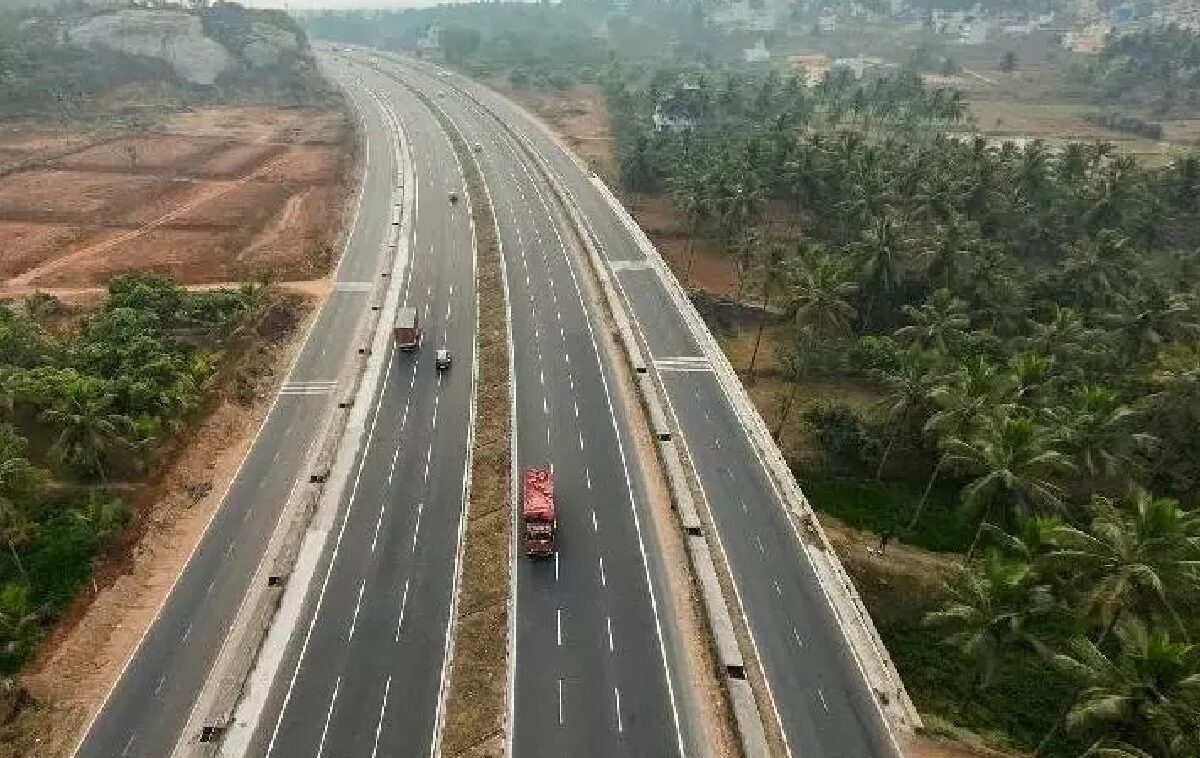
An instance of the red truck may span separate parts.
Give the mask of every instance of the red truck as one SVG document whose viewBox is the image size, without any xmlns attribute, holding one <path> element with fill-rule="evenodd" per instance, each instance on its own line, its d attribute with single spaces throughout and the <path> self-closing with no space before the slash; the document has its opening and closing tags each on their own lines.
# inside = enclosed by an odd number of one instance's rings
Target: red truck
<svg viewBox="0 0 1200 758">
<path fill-rule="evenodd" d="M 526 555 L 534 557 L 548 557 L 555 553 L 556 522 L 555 507 L 553 492 L 553 477 L 551 469 L 540 467 L 527 467 L 522 470 L 521 485 L 521 507 L 522 541 Z"/>
<path fill-rule="evenodd" d="M 399 308 L 397 312 L 393 330 L 394 341 L 401 350 L 413 350 L 419 347 L 421 336 L 416 308 Z"/>
</svg>

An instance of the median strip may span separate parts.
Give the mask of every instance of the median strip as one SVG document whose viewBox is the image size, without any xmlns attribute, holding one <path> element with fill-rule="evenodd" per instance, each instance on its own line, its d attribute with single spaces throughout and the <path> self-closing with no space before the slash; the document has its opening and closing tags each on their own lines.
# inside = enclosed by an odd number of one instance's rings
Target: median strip
<svg viewBox="0 0 1200 758">
<path fill-rule="evenodd" d="M 438 733 L 435 737 L 439 756 L 503 755 L 505 747 L 506 694 L 510 603 L 511 455 L 508 313 L 497 227 L 490 199 L 475 157 L 453 123 L 426 95 L 409 88 L 435 115 L 457 154 L 466 179 L 466 190 L 473 216 L 477 250 L 476 271 L 477 310 L 476 353 L 477 359 L 475 432 L 471 450 L 470 484 L 455 613 L 449 633 L 452 647 L 439 712 Z"/>
</svg>

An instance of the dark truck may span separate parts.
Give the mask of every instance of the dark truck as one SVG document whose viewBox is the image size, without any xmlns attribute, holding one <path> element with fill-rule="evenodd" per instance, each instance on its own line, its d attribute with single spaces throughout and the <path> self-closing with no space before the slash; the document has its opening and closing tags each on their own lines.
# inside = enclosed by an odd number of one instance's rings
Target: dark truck
<svg viewBox="0 0 1200 758">
<path fill-rule="evenodd" d="M 521 508 L 522 544 L 525 554 L 532 557 L 550 557 L 556 552 L 556 520 L 552 470 L 542 467 L 527 467 L 522 470 L 521 483 Z"/>
<path fill-rule="evenodd" d="M 398 308 L 393 330 L 394 341 L 398 348 L 405 350 L 413 350 L 419 347 L 421 339 L 421 332 L 419 327 L 417 310 L 413 308 Z"/>
</svg>

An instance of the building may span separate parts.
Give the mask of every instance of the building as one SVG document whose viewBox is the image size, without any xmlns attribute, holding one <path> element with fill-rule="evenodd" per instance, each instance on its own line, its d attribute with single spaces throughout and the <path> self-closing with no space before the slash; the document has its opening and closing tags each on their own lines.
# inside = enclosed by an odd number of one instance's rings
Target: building
<svg viewBox="0 0 1200 758">
<path fill-rule="evenodd" d="M 417 35 L 417 52 L 420 57 L 430 57 L 436 54 L 440 49 L 440 28 L 435 25 L 431 25 Z"/>
</svg>

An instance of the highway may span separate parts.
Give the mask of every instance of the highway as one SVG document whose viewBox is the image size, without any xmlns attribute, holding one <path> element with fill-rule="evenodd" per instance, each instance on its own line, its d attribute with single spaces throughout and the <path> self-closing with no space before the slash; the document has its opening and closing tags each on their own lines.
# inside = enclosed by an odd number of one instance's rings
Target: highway
<svg viewBox="0 0 1200 758">
<path fill-rule="evenodd" d="M 647 552 L 654 546 L 640 468 L 630 449 L 628 419 L 609 393 L 615 379 L 612 357 L 598 347 L 593 325 L 599 317 L 582 291 L 577 257 L 570 253 L 546 198 L 547 188 L 535 177 L 504 133 L 483 120 L 435 79 L 407 75 L 404 82 L 424 93 L 453 120 L 469 144 L 479 144 L 478 156 L 498 224 L 510 299 L 517 465 L 553 465 L 557 501 L 559 553 L 554 561 L 534 561 L 518 555 L 515 577 L 515 641 L 510 684 L 513 714 L 510 749 L 516 756 L 666 756 L 683 754 L 685 741 L 674 693 L 678 662 L 667 650 L 663 627 L 671 622 L 660 610 L 661 570 Z"/>
<path fill-rule="evenodd" d="M 335 403 L 334 384 L 343 368 L 353 360 L 356 346 L 351 338 L 371 306 L 369 288 L 389 265 L 384 244 L 396 167 L 391 143 L 376 104 L 368 99 L 356 103 L 365 117 L 368 155 L 361 192 L 347 244 L 334 275 L 335 287 L 316 318 L 280 393 L 201 540 L 140 643 L 87 730 L 76 752 L 81 757 L 145 756 L 155 758 L 170 754 L 220 647 L 292 488 L 307 485 L 308 472 L 302 466 L 327 410 Z"/>
<path fill-rule="evenodd" d="M 691 456 L 750 630 L 753 645 L 764 669 L 775 716 L 791 754 L 809 757 L 850 758 L 893 754 L 894 747 L 858 662 L 853 656 L 777 492 L 688 323 L 632 234 L 582 167 L 513 103 L 470 81 L 454 75 L 448 82 L 470 93 L 526 138 L 565 182 L 609 261 L 618 263 L 616 276 L 643 346 L 663 382 L 682 438 Z M 500 122 L 464 98 L 462 120 L 474 122 L 482 134 L 501 133 Z"/>
<path fill-rule="evenodd" d="M 373 93 L 404 125 L 416 163 L 416 202 L 410 243 L 412 262 L 402 288 L 401 305 L 417 308 L 425 339 L 414 353 L 390 348 L 383 380 L 373 401 L 367 442 L 359 453 L 351 486 L 343 494 L 342 521 L 309 590 L 308 618 L 294 630 L 248 753 L 273 756 L 426 756 L 430 754 L 443 675 L 446 638 L 466 494 L 466 472 L 472 412 L 475 327 L 474 240 L 469 200 L 463 191 L 463 178 L 449 143 L 430 118 L 413 118 L 422 107 L 396 84 L 365 69 L 333 65 L 336 78 L 358 103 Z M 434 351 L 444 345 L 450 350 L 455 363 L 443 373 L 434 367 Z M 463 197 L 456 205 L 448 202 L 451 189 Z"/>
</svg>

